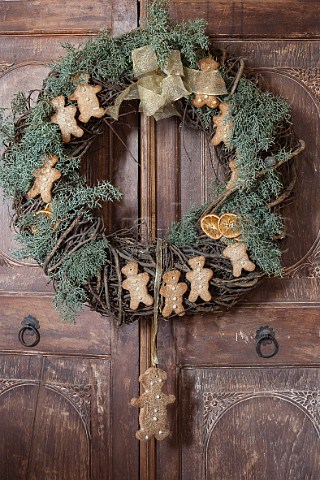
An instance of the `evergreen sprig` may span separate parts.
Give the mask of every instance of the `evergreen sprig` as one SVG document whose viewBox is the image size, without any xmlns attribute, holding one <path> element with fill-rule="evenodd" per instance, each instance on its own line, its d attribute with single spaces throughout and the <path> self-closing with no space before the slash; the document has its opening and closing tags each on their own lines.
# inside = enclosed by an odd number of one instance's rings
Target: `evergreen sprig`
<svg viewBox="0 0 320 480">
<path fill-rule="evenodd" d="M 77 251 L 72 253 L 65 257 L 64 261 L 59 269 L 55 274 L 50 276 L 55 283 L 56 293 L 54 300 L 57 309 L 65 320 L 73 321 L 77 313 L 82 307 L 84 302 L 88 300 L 88 291 L 86 287 L 89 280 L 93 277 L 97 277 L 101 271 L 107 260 L 106 247 L 106 242 L 103 240 L 97 240 L 87 244 Z"/>
<path fill-rule="evenodd" d="M 276 131 L 281 122 L 289 122 L 290 118 L 289 111 L 289 106 L 283 97 L 273 95 L 269 92 L 263 92 L 250 80 L 242 78 L 239 83 L 235 94 L 231 97 L 233 128 L 232 144 L 236 152 L 236 162 L 238 170 L 239 182 L 247 189 L 254 188 L 255 179 L 257 174 L 266 168 L 263 155 L 274 143 Z"/>
<path fill-rule="evenodd" d="M 173 224 L 170 229 L 167 239 L 168 242 L 179 247 L 187 245 L 192 245 L 196 246 L 198 237 L 198 231 L 197 233 L 196 223 L 201 213 L 207 204 L 198 207 L 194 206 L 187 214 L 182 217 L 181 221 Z"/>
</svg>

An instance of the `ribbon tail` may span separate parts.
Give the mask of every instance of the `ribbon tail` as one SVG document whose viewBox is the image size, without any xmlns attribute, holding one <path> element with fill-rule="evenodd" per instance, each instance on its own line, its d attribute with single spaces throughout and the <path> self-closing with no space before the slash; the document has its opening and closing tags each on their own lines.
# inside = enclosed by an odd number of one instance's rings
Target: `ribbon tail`
<svg viewBox="0 0 320 480">
<path fill-rule="evenodd" d="M 165 105 L 165 101 L 164 97 L 160 94 L 156 93 L 155 91 L 138 84 L 138 89 L 140 101 L 139 110 L 148 116 L 152 116 L 158 111 L 162 109 Z"/>
<path fill-rule="evenodd" d="M 177 116 L 181 117 L 180 113 L 178 111 L 172 103 L 171 105 L 167 105 L 161 109 L 163 110 L 161 111 L 155 112 L 153 116 L 156 121 L 163 120 L 161 119 L 169 118 L 173 116 Z"/>
<path fill-rule="evenodd" d="M 121 105 L 124 100 L 130 100 L 137 99 L 139 98 L 139 94 L 137 86 L 137 84 L 133 83 L 117 96 L 114 104 L 110 106 L 105 109 L 105 113 L 112 117 L 114 120 L 118 120 Z"/>
<path fill-rule="evenodd" d="M 158 364 L 157 349 L 157 339 L 158 323 L 159 301 L 159 293 L 161 284 L 162 272 L 163 250 L 163 241 L 158 238 L 156 246 L 156 268 L 154 284 L 154 311 L 152 323 L 151 328 L 151 360 L 153 368 Z"/>
</svg>

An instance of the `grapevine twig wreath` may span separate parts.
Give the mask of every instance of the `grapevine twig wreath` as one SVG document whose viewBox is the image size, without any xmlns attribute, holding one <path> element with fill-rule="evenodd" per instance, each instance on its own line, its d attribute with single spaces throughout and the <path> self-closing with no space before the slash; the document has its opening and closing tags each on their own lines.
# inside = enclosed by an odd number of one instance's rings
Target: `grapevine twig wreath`
<svg viewBox="0 0 320 480">
<path fill-rule="evenodd" d="M 12 124 L 2 111 L 1 126 L 4 142 L 0 180 L 6 195 L 13 198 L 15 214 L 14 221 L 22 247 L 16 254 L 20 257 L 33 257 L 54 283 L 56 307 L 64 318 L 72 320 L 85 301 L 100 314 L 112 316 L 119 324 L 133 322 L 141 316 L 151 316 L 156 324 L 158 316 L 166 318 L 187 313 L 206 312 L 232 306 L 265 275 L 281 275 L 281 249 L 278 241 L 284 236 L 284 225 L 280 215 L 280 206 L 289 196 L 294 185 L 293 160 L 305 145 L 295 137 L 290 119 L 289 108 L 284 99 L 261 90 L 253 73 L 246 70 L 243 59 L 227 57 L 226 52 L 210 47 L 204 31 L 205 25 L 202 20 L 178 24 L 170 24 L 166 2 L 157 0 L 150 6 L 145 27 L 115 38 L 105 32 L 77 48 L 66 44 L 67 55 L 54 65 L 41 90 L 35 105 L 31 106 L 30 98 L 18 93 L 12 101 Z M 80 174 L 80 161 L 105 124 L 109 126 L 118 119 L 124 101 L 139 99 L 139 111 L 158 120 L 178 115 L 183 125 L 207 134 L 215 148 L 220 162 L 229 169 L 228 181 L 216 185 L 216 191 L 208 202 L 193 209 L 172 227 L 167 238 L 147 243 L 129 233 L 106 232 L 101 218 L 94 215 L 93 210 L 103 201 L 120 201 L 122 194 L 106 180 L 91 188 Z M 147 440 L 152 434 L 162 440 L 168 433 L 164 424 L 157 432 L 144 427 L 137 437 Z M 149 385 L 152 376 L 161 383 L 165 378 L 159 369 L 153 369 L 140 380 Z M 143 406 L 141 397 L 133 402 L 136 406 Z"/>
</svg>

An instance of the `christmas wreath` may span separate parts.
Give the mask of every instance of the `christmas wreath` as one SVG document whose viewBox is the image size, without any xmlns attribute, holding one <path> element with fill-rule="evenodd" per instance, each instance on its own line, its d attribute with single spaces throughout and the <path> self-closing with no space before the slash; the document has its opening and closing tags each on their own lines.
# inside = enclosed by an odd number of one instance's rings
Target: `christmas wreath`
<svg viewBox="0 0 320 480">
<path fill-rule="evenodd" d="M 291 166 L 294 158 L 303 148 L 303 142 L 296 139 L 291 125 L 289 107 L 284 99 L 262 90 L 254 73 L 247 70 L 242 59 L 230 57 L 225 52 L 209 46 L 203 20 L 177 24 L 170 23 L 165 1 L 159 0 L 150 5 L 146 26 L 115 38 L 104 32 L 77 48 L 67 43 L 65 57 L 53 66 L 34 105 L 30 97 L 19 93 L 12 100 L 12 114 L 1 111 L 1 130 L 4 140 L 0 181 L 6 195 L 12 198 L 15 214 L 13 219 L 22 248 L 14 253 L 21 258 L 33 256 L 55 285 L 55 305 L 64 318 L 73 319 L 85 301 L 96 311 L 116 318 L 119 324 L 135 321 L 139 316 L 168 317 L 187 313 L 212 311 L 233 305 L 265 275 L 281 275 L 281 240 L 284 234 L 284 225 L 279 208 L 292 191 L 294 183 Z M 122 102 L 139 100 L 139 111 L 160 121 L 174 115 L 179 117 L 184 128 L 194 128 L 208 135 L 227 174 L 225 182 L 217 183 L 208 202 L 195 207 L 176 224 L 172 225 L 168 237 L 152 242 L 142 241 L 138 232 L 107 232 L 95 209 L 104 201 L 121 201 L 122 193 L 109 182 L 104 180 L 90 187 L 80 172 L 81 160 L 104 126 L 110 127 L 121 115 Z"/>
</svg>

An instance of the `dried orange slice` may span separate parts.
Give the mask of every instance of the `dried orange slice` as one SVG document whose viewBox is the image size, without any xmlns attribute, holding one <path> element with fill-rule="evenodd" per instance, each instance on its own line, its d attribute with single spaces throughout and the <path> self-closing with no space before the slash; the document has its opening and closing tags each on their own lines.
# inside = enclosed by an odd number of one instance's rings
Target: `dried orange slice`
<svg viewBox="0 0 320 480">
<path fill-rule="evenodd" d="M 238 237 L 241 233 L 242 231 L 239 217 L 235 214 L 231 213 L 226 213 L 222 215 L 221 216 L 218 224 L 218 228 L 222 236 L 226 237 L 227 238 L 234 238 Z"/>
<path fill-rule="evenodd" d="M 215 240 L 216 240 L 222 237 L 222 233 L 220 231 L 218 226 L 220 218 L 218 215 L 214 214 L 208 214 L 201 218 L 200 225 L 205 234 L 211 238 Z"/>
</svg>

